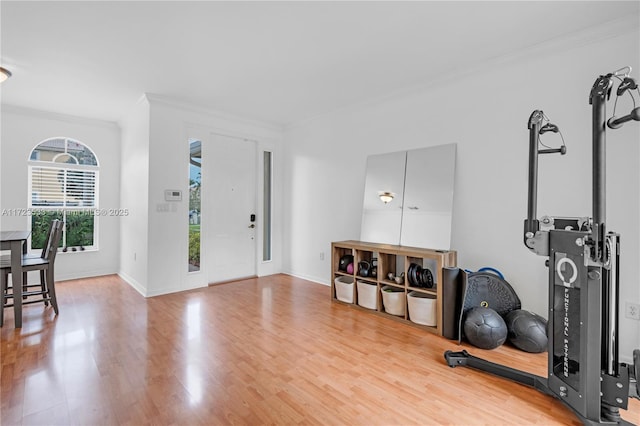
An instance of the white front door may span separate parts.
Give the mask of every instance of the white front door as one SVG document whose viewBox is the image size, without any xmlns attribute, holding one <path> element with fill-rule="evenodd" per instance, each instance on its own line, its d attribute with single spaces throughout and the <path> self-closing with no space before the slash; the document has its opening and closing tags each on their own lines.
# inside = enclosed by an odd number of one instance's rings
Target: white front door
<svg viewBox="0 0 640 426">
<path fill-rule="evenodd" d="M 258 222 L 255 218 L 256 210 L 256 143 L 243 139 L 213 134 L 211 143 L 203 152 L 203 177 L 207 183 L 203 184 L 204 198 L 208 208 L 203 210 L 203 218 L 205 237 L 203 241 L 206 245 L 205 258 L 208 282 L 213 283 L 249 277 L 256 275 L 256 229 Z"/>
</svg>

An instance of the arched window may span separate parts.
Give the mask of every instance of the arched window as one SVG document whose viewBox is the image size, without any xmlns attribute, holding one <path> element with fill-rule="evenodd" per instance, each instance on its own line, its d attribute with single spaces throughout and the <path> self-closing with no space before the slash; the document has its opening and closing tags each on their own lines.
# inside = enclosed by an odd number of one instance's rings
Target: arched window
<svg viewBox="0 0 640 426">
<path fill-rule="evenodd" d="M 59 137 L 48 139 L 37 145 L 31 152 L 29 159 L 29 206 L 31 214 L 31 249 L 42 249 L 51 221 L 59 218 L 65 223 L 61 243 L 64 251 L 82 251 L 88 249 L 97 249 L 97 239 L 98 185 L 98 161 L 91 149 L 82 143 L 72 139 Z"/>
</svg>

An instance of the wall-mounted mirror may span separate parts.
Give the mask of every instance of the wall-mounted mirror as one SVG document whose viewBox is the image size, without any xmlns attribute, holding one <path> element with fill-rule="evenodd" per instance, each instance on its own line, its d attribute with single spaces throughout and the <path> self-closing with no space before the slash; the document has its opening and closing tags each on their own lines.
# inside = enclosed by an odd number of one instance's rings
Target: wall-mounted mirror
<svg viewBox="0 0 640 426">
<path fill-rule="evenodd" d="M 448 144 L 420 149 L 368 156 L 367 162 L 361 233 L 360 240 L 372 242 L 438 249 L 450 249 L 456 149 L 456 144 Z"/>
<path fill-rule="evenodd" d="M 389 244 L 399 244 L 401 231 L 402 215 L 402 207 L 404 187 L 406 158 L 406 151 L 386 154 L 372 155 L 367 158 L 367 169 L 363 206 L 363 216 L 361 226 L 361 240 L 366 241 Z"/>
</svg>

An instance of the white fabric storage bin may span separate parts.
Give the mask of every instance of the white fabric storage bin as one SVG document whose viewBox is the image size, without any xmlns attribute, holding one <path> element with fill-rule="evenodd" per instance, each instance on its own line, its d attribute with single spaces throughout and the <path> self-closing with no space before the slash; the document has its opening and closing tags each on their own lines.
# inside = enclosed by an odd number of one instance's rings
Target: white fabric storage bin
<svg viewBox="0 0 640 426">
<path fill-rule="evenodd" d="M 363 281 L 357 281 L 357 287 L 358 305 L 366 308 L 375 310 L 377 307 L 376 301 L 377 291 L 377 285 L 372 283 L 368 283 Z"/>
<path fill-rule="evenodd" d="M 355 280 L 352 276 L 341 276 L 334 279 L 336 291 L 336 296 L 338 300 L 349 303 L 353 303 L 353 295 L 354 293 L 353 288 Z"/>
<path fill-rule="evenodd" d="M 381 290 L 384 308 L 387 313 L 398 316 L 404 316 L 405 314 L 406 301 L 405 294 L 404 290 L 395 287 L 389 286 L 384 286 Z"/>
<path fill-rule="evenodd" d="M 434 296 L 419 292 L 413 291 L 408 294 L 408 299 L 409 318 L 412 322 L 423 325 L 432 326 L 437 326 L 437 312 L 436 299 Z"/>
</svg>

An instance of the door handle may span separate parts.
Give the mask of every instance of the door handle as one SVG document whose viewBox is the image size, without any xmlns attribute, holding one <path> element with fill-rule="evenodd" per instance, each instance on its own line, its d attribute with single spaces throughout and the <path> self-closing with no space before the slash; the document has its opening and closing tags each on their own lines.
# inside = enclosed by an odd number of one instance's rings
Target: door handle
<svg viewBox="0 0 640 426">
<path fill-rule="evenodd" d="M 247 227 L 249 228 L 255 228 L 255 224 L 252 224 Z"/>
</svg>

